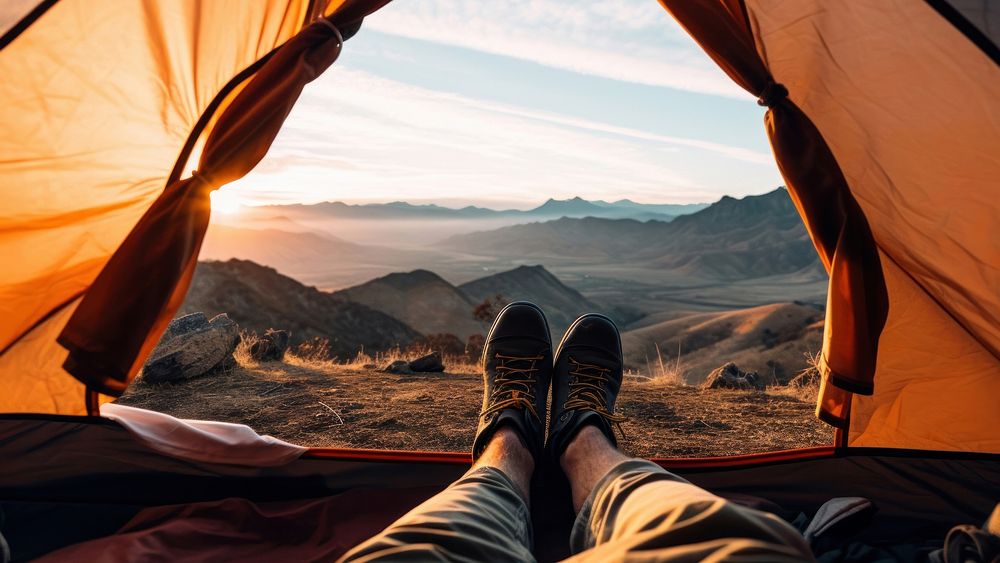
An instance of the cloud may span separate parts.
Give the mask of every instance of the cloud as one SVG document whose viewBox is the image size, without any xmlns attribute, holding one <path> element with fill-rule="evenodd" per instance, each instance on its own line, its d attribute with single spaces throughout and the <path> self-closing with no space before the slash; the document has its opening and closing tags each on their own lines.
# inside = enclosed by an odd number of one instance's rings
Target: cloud
<svg viewBox="0 0 1000 563">
<path fill-rule="evenodd" d="M 360 201 L 470 199 L 538 202 L 548 197 L 583 196 L 593 198 L 624 197 L 649 201 L 706 201 L 718 198 L 718 189 L 703 182 L 699 167 L 688 165 L 699 158 L 730 161 L 736 173 L 748 169 L 759 176 L 773 175 L 772 157 L 750 150 L 706 141 L 661 135 L 589 120 L 465 97 L 410 85 L 354 69 L 334 68 L 311 85 L 292 113 L 267 157 L 254 172 L 235 186 L 244 203 L 339 200 Z"/>
<path fill-rule="evenodd" d="M 466 0 L 408 0 L 390 4 L 366 20 L 366 29 L 524 59 L 553 67 L 625 81 L 743 99 L 750 96 L 733 83 L 700 49 L 660 5 L 652 0 L 508 0 L 501 2 L 470 2 Z"/>
</svg>

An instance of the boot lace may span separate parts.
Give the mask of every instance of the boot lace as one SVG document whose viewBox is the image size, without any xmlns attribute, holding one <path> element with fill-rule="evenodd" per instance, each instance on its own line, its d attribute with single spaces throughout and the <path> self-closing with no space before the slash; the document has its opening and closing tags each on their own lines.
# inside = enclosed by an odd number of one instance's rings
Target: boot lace
<svg viewBox="0 0 1000 563">
<path fill-rule="evenodd" d="M 543 356 L 517 356 L 505 355 L 497 353 L 495 357 L 496 361 L 495 370 L 494 388 L 487 404 L 492 405 L 481 412 L 480 417 L 485 417 L 497 412 L 510 408 L 528 410 L 537 421 L 541 421 L 534 403 L 535 399 L 534 394 L 537 381 L 534 373 L 538 371 L 536 362 L 543 360 Z"/>
<path fill-rule="evenodd" d="M 622 425 L 628 418 L 613 412 L 608 409 L 604 387 L 608 382 L 608 375 L 612 369 L 596 365 L 581 362 L 570 356 L 569 360 L 571 367 L 569 373 L 571 377 L 568 396 L 563 406 L 564 410 L 575 410 L 579 409 L 592 410 L 601 416 L 625 438 L 625 434 Z"/>
</svg>

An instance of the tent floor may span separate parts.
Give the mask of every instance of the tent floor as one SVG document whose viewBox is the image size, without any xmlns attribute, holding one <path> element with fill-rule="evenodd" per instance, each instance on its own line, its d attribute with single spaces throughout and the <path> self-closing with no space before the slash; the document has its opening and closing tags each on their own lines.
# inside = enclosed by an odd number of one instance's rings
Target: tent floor
<svg viewBox="0 0 1000 563">
<path fill-rule="evenodd" d="M 328 515 L 299 527 L 326 527 L 342 550 L 366 538 L 461 475 L 469 465 L 465 455 L 314 450 L 302 458 L 279 468 L 257 468 L 201 463 L 170 458 L 143 448 L 119 425 L 101 418 L 0 415 L 0 444 L 5 462 L 0 465 L 0 505 L 5 517 L 2 530 L 18 560 L 32 558 L 84 540 L 108 536 L 145 511 L 209 504 L 232 498 L 257 507 L 302 506 Z M 811 517 L 821 504 L 834 497 L 857 496 L 871 499 L 879 510 L 870 525 L 856 536 L 857 541 L 883 546 L 920 541 L 940 542 L 953 524 L 981 524 L 1000 499 L 1000 456 L 902 450 L 816 448 L 791 452 L 704 460 L 658 460 L 661 464 L 702 487 L 739 502 L 752 498 L 769 503 L 780 516 L 790 519 L 800 513 Z M 551 478 L 535 492 L 536 550 L 540 560 L 554 560 L 567 555 L 567 535 L 573 518 L 565 484 Z"/>
</svg>

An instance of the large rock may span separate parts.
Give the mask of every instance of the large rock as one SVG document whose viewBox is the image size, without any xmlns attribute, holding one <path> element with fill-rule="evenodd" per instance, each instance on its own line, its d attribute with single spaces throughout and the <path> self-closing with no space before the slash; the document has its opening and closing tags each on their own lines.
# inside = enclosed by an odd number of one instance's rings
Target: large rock
<svg viewBox="0 0 1000 563">
<path fill-rule="evenodd" d="M 434 352 L 412 361 L 408 364 L 411 371 L 418 372 L 443 372 L 445 369 L 440 352 Z"/>
<path fill-rule="evenodd" d="M 142 374 L 143 381 L 151 383 L 160 383 L 188 379 L 203 375 L 218 367 L 225 367 L 234 365 L 233 353 L 240 340 L 238 325 L 225 314 L 221 314 L 209 320 L 201 313 L 195 313 L 178 318 L 172 321 L 144 367 Z"/>
<path fill-rule="evenodd" d="M 250 356 L 255 360 L 260 361 L 282 361 L 289 345 L 290 335 L 289 331 L 284 330 L 268 329 L 263 336 L 258 337 L 251 345 L 249 349 Z"/>
<path fill-rule="evenodd" d="M 752 389 L 761 390 L 765 389 L 765 383 L 756 371 L 748 372 L 743 371 L 734 362 L 729 362 L 711 372 L 701 386 L 702 389 L 741 389 L 748 390 Z"/>
<path fill-rule="evenodd" d="M 396 360 L 384 368 L 383 371 L 387 373 L 402 374 L 414 374 L 413 370 L 410 369 L 409 362 L 402 360 Z"/>
</svg>

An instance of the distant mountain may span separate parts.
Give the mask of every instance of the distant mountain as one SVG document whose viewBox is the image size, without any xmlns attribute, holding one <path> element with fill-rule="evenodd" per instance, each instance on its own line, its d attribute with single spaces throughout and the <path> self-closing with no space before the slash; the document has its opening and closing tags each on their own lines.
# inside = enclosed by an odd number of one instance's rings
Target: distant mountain
<svg viewBox="0 0 1000 563">
<path fill-rule="evenodd" d="M 527 210 L 496 210 L 474 206 L 459 208 L 450 208 L 432 204 L 418 205 L 400 201 L 381 204 L 365 204 L 353 205 L 340 202 L 326 202 L 306 205 L 301 204 L 257 207 L 250 211 L 255 214 L 290 217 L 294 220 L 304 218 L 311 220 L 334 218 L 355 220 L 450 219 L 498 219 L 502 218 L 525 219 L 571 217 L 642 218 L 669 221 L 676 215 L 693 212 L 705 208 L 709 204 L 641 204 L 626 199 L 613 202 L 599 201 L 589 201 L 576 197 L 568 200 L 550 199 L 538 207 Z"/>
<path fill-rule="evenodd" d="M 251 229 L 211 223 L 207 233 L 199 257 L 205 260 L 224 260 L 232 258 L 245 259 L 264 264 L 279 267 L 284 271 L 291 269 L 299 263 L 314 263 L 318 261 L 350 259 L 370 255 L 372 249 L 320 232 L 295 232 L 271 228 L 263 229 Z"/>
<path fill-rule="evenodd" d="M 714 369 L 729 361 L 735 362 L 741 369 L 755 371 L 776 382 L 784 383 L 807 366 L 806 353 L 815 354 L 822 348 L 823 312 L 822 307 L 796 303 L 780 303 L 733 311 L 693 314 L 628 331 L 622 334 L 623 349 L 627 366 L 645 371 L 648 366 L 655 367 L 660 359 L 668 369 L 678 367 L 682 377 L 689 383 L 700 383 Z"/>
<path fill-rule="evenodd" d="M 488 329 L 473 317 L 476 304 L 463 292 L 436 274 L 426 270 L 417 270 L 407 273 L 395 273 L 334 293 L 338 297 L 363 304 L 401 320 L 426 335 L 441 334 L 454 334 L 464 341 L 474 334 L 485 334 Z"/>
<path fill-rule="evenodd" d="M 522 266 L 517 268 L 478 279 L 460 285 L 459 289 L 476 301 L 481 302 L 501 294 L 505 301 L 530 301 L 541 307 L 546 314 L 554 338 L 559 338 L 564 330 L 580 315 L 587 312 L 607 312 L 575 290 L 567 286 L 542 266 Z"/>
<path fill-rule="evenodd" d="M 390 316 L 361 304 L 306 286 L 267 267 L 249 261 L 235 260 L 199 262 L 191 287 L 180 313 L 204 312 L 210 316 L 225 312 L 245 329 L 262 332 L 271 327 L 291 330 L 293 345 L 319 336 L 329 339 L 332 353 L 341 359 L 349 359 L 362 349 L 372 351 L 385 350 L 397 345 L 406 346 L 422 337 L 418 331 Z"/>
<path fill-rule="evenodd" d="M 699 277 L 722 280 L 737 280 L 792 273 L 815 267 L 818 258 L 787 191 L 781 188 L 767 194 L 736 199 L 727 196 L 708 207 L 670 222 L 596 218 L 571 218 L 507 227 L 491 231 L 466 234 L 446 239 L 440 247 L 475 255 L 553 261 L 596 261 L 616 263 L 635 263 L 672 270 Z"/>
</svg>

